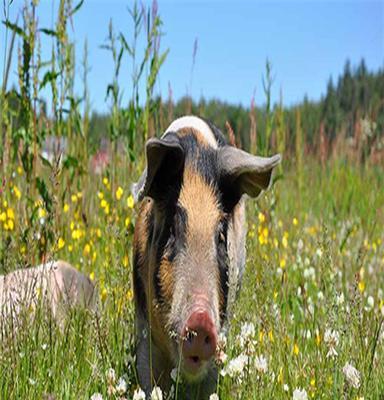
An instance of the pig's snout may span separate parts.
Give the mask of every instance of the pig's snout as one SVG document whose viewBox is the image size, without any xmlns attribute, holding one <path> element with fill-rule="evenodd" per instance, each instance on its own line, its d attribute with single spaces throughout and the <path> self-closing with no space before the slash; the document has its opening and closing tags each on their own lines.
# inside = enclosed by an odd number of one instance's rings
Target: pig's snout
<svg viewBox="0 0 384 400">
<path fill-rule="evenodd" d="M 183 331 L 183 339 L 182 352 L 185 366 L 190 373 L 197 373 L 201 366 L 208 361 L 214 356 L 216 349 L 217 335 L 215 326 L 209 313 L 205 310 L 195 310 L 189 317 Z"/>
</svg>

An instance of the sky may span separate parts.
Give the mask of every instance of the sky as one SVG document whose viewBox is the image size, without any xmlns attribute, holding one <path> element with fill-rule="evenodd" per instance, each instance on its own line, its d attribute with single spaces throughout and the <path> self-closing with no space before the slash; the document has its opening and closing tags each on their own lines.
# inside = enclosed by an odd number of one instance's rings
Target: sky
<svg viewBox="0 0 384 400">
<path fill-rule="evenodd" d="M 258 1 L 244 0 L 233 1 L 227 0 L 158 0 L 158 9 L 163 22 L 161 48 L 170 50 L 161 72 L 154 92 L 167 98 L 171 86 L 173 99 L 177 100 L 188 93 L 197 100 L 203 96 L 207 99 L 215 98 L 234 104 L 249 105 L 255 92 L 256 104 L 262 105 L 265 100 L 262 83 L 266 60 L 271 62 L 273 76 L 272 97 L 275 102 L 281 91 L 285 105 L 292 105 L 301 101 L 306 94 L 311 100 L 319 100 L 324 93 L 330 75 L 335 79 L 342 73 L 346 59 L 356 66 L 363 57 L 369 70 L 374 71 L 384 67 L 384 1 L 360 0 L 337 1 L 301 0 Z M 111 104 L 105 99 L 106 87 L 112 80 L 113 68 L 110 54 L 100 48 L 108 34 L 108 24 L 111 19 L 116 31 L 122 31 L 128 39 L 132 37 L 133 29 L 128 9 L 134 1 L 112 0 L 86 0 L 74 19 L 71 34 L 76 43 L 77 61 L 81 61 L 84 42 L 87 37 L 91 70 L 89 74 L 89 85 L 92 109 L 106 112 Z M 38 12 L 40 26 L 50 28 L 54 20 L 52 11 L 57 9 L 60 0 L 40 0 Z M 124 62 L 121 72 L 120 84 L 124 91 L 123 104 L 131 92 L 131 76 L 130 63 Z M 10 7 L 10 20 L 14 21 L 25 0 L 14 0 Z M 5 30 L 0 28 L 0 70 L 2 75 L 4 59 Z M 82 90 L 81 69 L 78 65 L 75 86 L 79 94 Z M 49 56 L 50 43 L 46 41 L 43 45 L 43 55 Z M 11 82 L 16 80 L 16 65 L 14 61 L 12 68 Z M 197 44 L 197 52 L 193 69 L 192 62 L 195 40 Z"/>
</svg>

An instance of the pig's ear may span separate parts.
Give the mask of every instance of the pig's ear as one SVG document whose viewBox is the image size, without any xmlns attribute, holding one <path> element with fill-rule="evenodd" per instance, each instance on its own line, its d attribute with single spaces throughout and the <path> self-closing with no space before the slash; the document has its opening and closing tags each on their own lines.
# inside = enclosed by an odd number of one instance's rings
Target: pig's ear
<svg viewBox="0 0 384 400">
<path fill-rule="evenodd" d="M 141 201 L 146 195 L 155 199 L 171 194 L 169 192 L 175 184 L 181 183 L 181 174 L 184 163 L 184 151 L 180 143 L 179 139 L 175 136 L 168 135 L 168 137 L 159 139 L 155 138 L 149 139 L 146 144 L 146 156 L 147 162 L 145 170 L 137 183 L 133 184 L 132 191 L 134 197 L 136 201 Z"/>
<path fill-rule="evenodd" d="M 220 174 L 227 190 L 238 196 L 245 194 L 245 193 L 252 197 L 257 197 L 262 190 L 267 190 L 271 182 L 272 172 L 274 167 L 279 164 L 282 157 L 278 154 L 268 158 L 255 156 L 234 147 L 229 146 L 225 146 L 219 149 L 218 157 Z"/>
</svg>

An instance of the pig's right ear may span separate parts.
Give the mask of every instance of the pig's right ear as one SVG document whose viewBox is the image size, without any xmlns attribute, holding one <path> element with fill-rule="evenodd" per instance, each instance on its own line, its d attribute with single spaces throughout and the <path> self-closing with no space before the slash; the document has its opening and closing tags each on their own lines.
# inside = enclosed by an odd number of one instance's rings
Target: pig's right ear
<svg viewBox="0 0 384 400">
<path fill-rule="evenodd" d="M 146 157 L 147 161 L 145 170 L 137 183 L 132 186 L 132 191 L 135 201 L 139 201 L 148 196 L 156 200 L 169 194 L 173 187 L 181 182 L 181 176 L 184 164 L 184 151 L 179 140 L 176 136 L 169 135 L 165 138 L 152 138 L 147 141 L 146 146 Z"/>
</svg>

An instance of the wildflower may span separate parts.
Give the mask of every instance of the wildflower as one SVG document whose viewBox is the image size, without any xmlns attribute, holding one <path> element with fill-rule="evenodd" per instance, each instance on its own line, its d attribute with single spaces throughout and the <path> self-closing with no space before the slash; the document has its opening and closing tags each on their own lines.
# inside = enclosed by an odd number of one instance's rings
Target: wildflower
<svg viewBox="0 0 384 400">
<path fill-rule="evenodd" d="M 371 296 L 370 295 L 367 299 L 367 306 L 365 308 L 366 311 L 369 311 L 373 309 L 374 307 L 374 298 Z"/>
<path fill-rule="evenodd" d="M 104 177 L 103 179 L 103 183 L 106 187 L 107 186 L 109 185 L 109 181 L 107 177 Z"/>
<path fill-rule="evenodd" d="M 103 398 L 101 394 L 99 393 L 95 393 L 91 396 L 90 400 L 103 400 Z"/>
<path fill-rule="evenodd" d="M 5 222 L 7 217 L 6 213 L 5 212 L 1 212 L 3 213 L 0 213 L 0 222 Z"/>
<path fill-rule="evenodd" d="M 336 349 L 335 349 L 339 342 L 339 333 L 334 330 L 328 329 L 325 331 L 324 338 L 324 342 L 328 345 L 329 349 L 327 354 L 326 357 L 334 357 L 338 356 Z"/>
<path fill-rule="evenodd" d="M 160 387 L 156 386 L 155 386 L 152 391 L 151 394 L 151 400 L 163 400 L 163 395 Z"/>
<path fill-rule="evenodd" d="M 358 288 L 361 294 L 362 293 L 363 293 L 365 289 L 365 282 L 362 280 L 360 280 L 358 284 Z"/>
<path fill-rule="evenodd" d="M 71 199 L 72 203 L 76 203 L 78 200 L 78 196 L 75 194 L 74 193 L 71 197 Z"/>
<path fill-rule="evenodd" d="M 91 247 L 89 243 L 86 243 L 84 247 L 83 253 L 85 254 L 83 255 L 89 255 L 91 250 Z"/>
<path fill-rule="evenodd" d="M 347 380 L 347 381 L 353 388 L 358 389 L 360 386 L 360 372 L 352 365 L 347 362 L 343 368 L 343 372 Z"/>
<path fill-rule="evenodd" d="M 293 348 L 293 352 L 295 356 L 296 354 L 296 357 L 299 353 L 299 347 L 297 343 L 295 343 Z"/>
<path fill-rule="evenodd" d="M 282 244 L 284 248 L 287 248 L 288 246 L 288 240 L 286 236 L 284 235 L 282 239 Z"/>
<path fill-rule="evenodd" d="M 89 279 L 92 281 L 94 281 L 95 277 L 95 273 L 96 272 L 92 271 L 91 272 L 89 275 Z"/>
<path fill-rule="evenodd" d="M 115 196 L 116 194 L 116 199 L 119 200 L 120 200 L 124 192 L 122 188 L 119 186 L 116 191 Z"/>
<path fill-rule="evenodd" d="M 66 202 L 63 207 L 63 212 L 66 213 L 69 211 L 69 206 Z"/>
<path fill-rule="evenodd" d="M 219 397 L 217 393 L 214 393 L 210 395 L 209 400 L 219 400 Z"/>
<path fill-rule="evenodd" d="M 258 217 L 260 223 L 261 223 L 265 222 L 265 218 L 266 219 L 264 214 L 261 212 L 259 212 Z"/>
<path fill-rule="evenodd" d="M 21 198 L 21 192 L 16 185 L 14 186 L 13 187 L 13 191 L 16 198 L 19 199 Z"/>
<path fill-rule="evenodd" d="M 12 208 L 8 208 L 7 211 L 7 215 L 8 219 L 13 220 L 15 219 L 15 215 L 13 210 Z"/>
<path fill-rule="evenodd" d="M 280 268 L 283 269 L 286 267 L 286 262 L 285 258 L 282 258 L 280 261 Z"/>
<path fill-rule="evenodd" d="M 293 225 L 297 226 L 298 225 L 298 221 L 296 217 L 294 217 L 292 221 L 293 223 Z"/>
<path fill-rule="evenodd" d="M 127 391 L 127 384 L 125 380 L 121 377 L 118 382 L 116 388 L 117 393 L 121 396 Z"/>
<path fill-rule="evenodd" d="M 114 384 L 116 380 L 116 376 L 115 371 L 113 368 L 109 368 L 106 373 L 107 380 L 108 384 Z"/>
<path fill-rule="evenodd" d="M 107 289 L 104 287 L 101 292 L 101 300 L 104 302 L 106 300 L 108 293 Z"/>
<path fill-rule="evenodd" d="M 225 369 L 222 370 L 221 373 L 224 376 L 228 374 L 231 377 L 236 377 L 241 378 L 243 374 L 245 366 L 248 364 L 249 359 L 247 355 L 243 354 L 242 354 L 237 357 L 231 360 L 230 361 Z"/>
<path fill-rule="evenodd" d="M 286 384 L 283 385 L 283 390 L 286 392 L 290 391 L 289 390 L 289 386 Z"/>
<path fill-rule="evenodd" d="M 57 246 L 58 250 L 60 250 L 65 246 L 65 242 L 63 238 L 61 236 L 58 240 L 58 242 Z"/>
<path fill-rule="evenodd" d="M 262 355 L 258 356 L 256 356 L 255 361 L 255 366 L 256 370 L 260 373 L 266 373 L 268 369 L 268 362 L 266 358 Z"/>
<path fill-rule="evenodd" d="M 133 400 L 144 400 L 146 399 L 145 392 L 140 388 L 139 388 L 135 390 L 133 396 Z"/>
<path fill-rule="evenodd" d="M 130 223 L 130 219 L 128 216 L 125 220 L 125 227 L 129 227 Z"/>
<path fill-rule="evenodd" d="M 127 204 L 128 208 L 129 208 L 133 209 L 134 207 L 134 199 L 132 195 L 130 195 L 127 199 Z"/>
<path fill-rule="evenodd" d="M 293 400 L 307 400 L 308 398 L 308 397 L 307 393 L 305 389 L 297 388 L 296 388 L 293 393 Z"/>
</svg>

